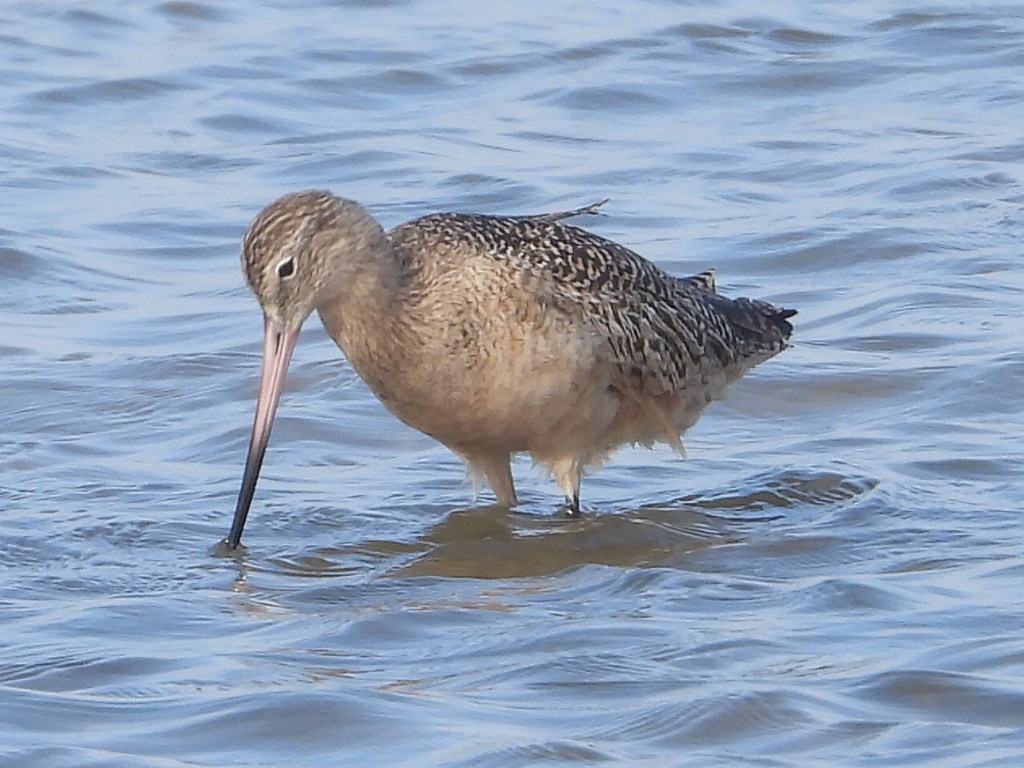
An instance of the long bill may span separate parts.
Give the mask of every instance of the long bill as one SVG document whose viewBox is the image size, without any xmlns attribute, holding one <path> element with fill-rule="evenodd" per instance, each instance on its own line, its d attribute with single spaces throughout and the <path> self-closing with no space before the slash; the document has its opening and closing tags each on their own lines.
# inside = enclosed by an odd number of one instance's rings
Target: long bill
<svg viewBox="0 0 1024 768">
<path fill-rule="evenodd" d="M 300 329 L 284 329 L 265 314 L 264 342 L 261 374 L 254 420 L 243 477 L 232 525 L 226 543 L 231 550 L 238 547 L 251 504 L 282 391 L 289 363 L 298 337 Z"/>
</svg>

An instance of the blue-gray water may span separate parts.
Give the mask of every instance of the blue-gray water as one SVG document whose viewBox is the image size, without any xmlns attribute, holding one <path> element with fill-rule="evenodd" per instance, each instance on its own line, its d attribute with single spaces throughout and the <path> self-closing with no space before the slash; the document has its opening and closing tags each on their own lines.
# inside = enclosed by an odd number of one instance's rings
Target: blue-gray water
<svg viewBox="0 0 1024 768">
<path fill-rule="evenodd" d="M 1024 285 L 1024 5 L 1004 4 L 618 2 L 515 4 L 407 2 L 33 2 L 0 6 L 0 760 L 4 766 L 504 766 L 617 764 L 639 766 L 1020 766 L 1024 749 L 1023 293 Z M 258 374 L 261 316 L 238 271 L 239 238 L 258 209 L 282 192 L 321 186 L 364 202 L 386 226 L 438 209 L 535 214 L 611 197 L 605 216 L 584 222 L 679 274 L 717 266 L 721 289 L 799 308 L 794 347 L 750 374 L 688 434 L 685 462 L 667 450 L 626 450 L 584 484 L 585 518 L 555 519 L 557 487 L 524 462 L 516 466 L 523 506 L 514 514 L 476 502 L 453 455 L 398 423 L 375 402 L 313 318 L 300 341 L 240 558 L 217 556 L 237 494 Z"/>
</svg>

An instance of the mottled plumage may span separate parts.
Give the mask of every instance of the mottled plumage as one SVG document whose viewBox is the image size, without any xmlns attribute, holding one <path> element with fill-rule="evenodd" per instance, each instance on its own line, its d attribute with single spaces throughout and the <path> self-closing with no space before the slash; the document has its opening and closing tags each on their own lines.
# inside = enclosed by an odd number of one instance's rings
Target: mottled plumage
<svg viewBox="0 0 1024 768">
<path fill-rule="evenodd" d="M 502 505 L 517 503 L 510 470 L 510 455 L 524 450 L 552 471 L 565 493 L 570 510 L 578 512 L 581 475 L 622 444 L 664 441 L 681 451 L 681 436 L 710 402 L 723 396 L 728 383 L 783 349 L 793 329 L 787 319 L 796 313 L 761 301 L 720 297 L 711 271 L 684 278 L 673 277 L 625 247 L 564 222 L 567 217 L 594 212 L 601 203 L 572 211 L 517 217 L 441 213 L 413 220 L 386 233 L 359 205 L 322 191 L 288 195 L 267 207 L 250 226 L 243 246 L 243 268 L 264 309 L 267 327 L 263 379 L 248 463 L 229 544 L 238 545 L 291 350 L 303 321 L 315 308 L 330 334 L 377 397 L 400 419 L 444 443 L 464 459 L 472 473 L 487 480 Z"/>
</svg>

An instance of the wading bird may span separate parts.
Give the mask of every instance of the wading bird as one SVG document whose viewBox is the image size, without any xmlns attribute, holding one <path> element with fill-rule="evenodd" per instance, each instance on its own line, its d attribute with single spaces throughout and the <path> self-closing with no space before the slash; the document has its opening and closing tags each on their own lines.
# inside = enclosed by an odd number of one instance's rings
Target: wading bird
<svg viewBox="0 0 1024 768">
<path fill-rule="evenodd" d="M 360 204 L 323 191 L 288 194 L 264 208 L 244 237 L 242 260 L 246 280 L 262 306 L 265 322 L 262 370 L 253 429 L 228 547 L 239 546 L 292 353 L 303 322 L 314 311 L 370 390 L 397 418 L 443 443 L 463 460 L 474 477 L 487 481 L 503 507 L 517 504 L 509 460 L 515 452 L 526 452 L 552 473 L 564 493 L 569 512 L 579 514 L 581 476 L 623 444 L 665 442 L 681 452 L 681 437 L 711 402 L 724 396 L 726 385 L 785 348 L 795 311 L 748 298 L 731 299 L 718 295 L 712 271 L 677 279 L 623 246 L 564 222 L 567 218 L 595 212 L 602 203 L 570 211 L 530 216 L 500 216 L 442 213 L 422 217 L 386 232 Z"/>
</svg>

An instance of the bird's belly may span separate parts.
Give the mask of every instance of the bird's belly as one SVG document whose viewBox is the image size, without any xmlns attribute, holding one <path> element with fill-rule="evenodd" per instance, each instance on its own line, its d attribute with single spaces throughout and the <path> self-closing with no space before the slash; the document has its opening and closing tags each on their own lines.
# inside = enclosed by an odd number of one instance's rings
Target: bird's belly
<svg viewBox="0 0 1024 768">
<path fill-rule="evenodd" d="M 620 402 L 610 384 L 611 370 L 598 353 L 597 343 L 584 334 L 561 328 L 565 332 L 506 337 L 486 347 L 426 349 L 414 365 L 401 365 L 384 378 L 360 371 L 384 405 L 402 421 L 460 452 L 490 451 L 505 452 L 528 451 L 539 453 L 559 444 L 594 438 L 594 432 L 612 422 Z"/>
</svg>

